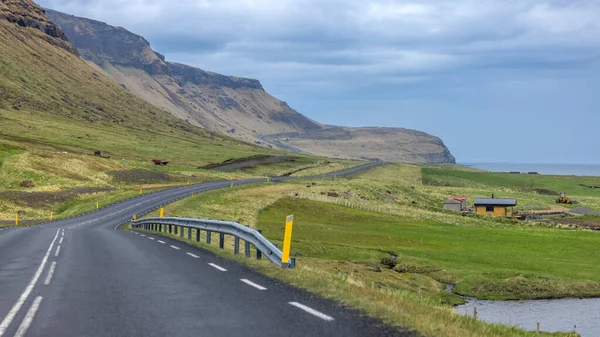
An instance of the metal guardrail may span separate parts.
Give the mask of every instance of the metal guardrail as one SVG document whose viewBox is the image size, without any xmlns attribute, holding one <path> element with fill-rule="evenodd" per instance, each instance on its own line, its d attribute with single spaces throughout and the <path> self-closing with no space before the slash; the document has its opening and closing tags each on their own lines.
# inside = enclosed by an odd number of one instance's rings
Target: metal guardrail
<svg viewBox="0 0 600 337">
<path fill-rule="evenodd" d="M 133 228 L 142 228 L 151 231 L 164 232 L 177 235 L 184 237 L 184 228 L 188 228 L 187 239 L 192 240 L 192 229 L 196 230 L 195 237 L 196 241 L 200 242 L 200 235 L 201 231 L 206 231 L 206 243 L 210 245 L 212 238 L 212 233 L 219 233 L 219 245 L 222 250 L 224 246 L 225 235 L 232 235 L 234 238 L 234 254 L 239 254 L 240 240 L 245 241 L 245 253 L 246 257 L 250 257 L 250 245 L 256 246 L 256 255 L 257 259 L 261 259 L 263 254 L 274 263 L 284 268 L 295 268 L 295 258 L 290 258 L 290 264 L 282 263 L 282 252 L 273 244 L 262 235 L 261 232 L 242 225 L 238 223 L 214 220 L 186 218 L 166 217 L 162 218 L 147 218 L 130 222 Z"/>
</svg>

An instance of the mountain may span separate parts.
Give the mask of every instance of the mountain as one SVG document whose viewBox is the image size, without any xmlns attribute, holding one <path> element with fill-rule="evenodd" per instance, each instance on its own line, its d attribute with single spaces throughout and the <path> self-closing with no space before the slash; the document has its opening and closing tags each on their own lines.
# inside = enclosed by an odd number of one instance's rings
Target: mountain
<svg viewBox="0 0 600 337">
<path fill-rule="evenodd" d="M 131 92 L 177 117 L 197 126 L 249 142 L 320 155 L 351 159 L 379 158 L 387 161 L 424 163 L 429 162 L 455 162 L 454 158 L 440 139 L 421 132 L 399 128 L 353 128 L 323 125 L 304 116 L 291 108 L 284 102 L 267 93 L 258 80 L 222 75 L 181 64 L 167 61 L 164 56 L 153 50 L 147 40 L 120 27 L 114 27 L 102 22 L 70 15 L 47 9 L 47 16 L 61 28 L 85 60 Z"/>
<path fill-rule="evenodd" d="M 202 128 L 195 127 L 131 93 L 123 88 L 103 73 L 91 67 L 80 57 L 76 48 L 67 41 L 64 32 L 44 15 L 44 10 L 29 0 L 0 0 L 0 141 L 24 147 L 43 147 L 92 154 L 98 149 L 105 155 L 112 155 L 130 159 L 137 158 L 148 161 L 155 156 L 159 158 L 172 158 L 200 165 L 238 157 L 267 153 L 266 149 L 221 135 L 216 135 Z"/>
</svg>

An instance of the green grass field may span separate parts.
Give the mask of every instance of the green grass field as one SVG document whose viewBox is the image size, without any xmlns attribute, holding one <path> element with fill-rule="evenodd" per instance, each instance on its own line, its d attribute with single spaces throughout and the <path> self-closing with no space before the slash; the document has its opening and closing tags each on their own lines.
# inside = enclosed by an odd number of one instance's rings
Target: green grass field
<svg viewBox="0 0 600 337">
<path fill-rule="evenodd" d="M 362 211 L 325 203 L 286 198 L 280 200 L 260 213 L 258 225 L 274 241 L 280 243 L 283 236 L 282 218 L 290 214 L 295 215 L 293 252 L 300 252 L 302 256 L 330 260 L 341 260 L 362 261 L 374 263 L 393 253 L 398 255 L 398 270 L 419 271 L 441 282 L 456 284 L 455 292 L 465 295 L 485 299 L 519 299 L 600 296 L 600 266 L 596 263 L 600 257 L 600 233 L 518 226 L 510 228 L 459 226 L 371 212 Z"/>
</svg>

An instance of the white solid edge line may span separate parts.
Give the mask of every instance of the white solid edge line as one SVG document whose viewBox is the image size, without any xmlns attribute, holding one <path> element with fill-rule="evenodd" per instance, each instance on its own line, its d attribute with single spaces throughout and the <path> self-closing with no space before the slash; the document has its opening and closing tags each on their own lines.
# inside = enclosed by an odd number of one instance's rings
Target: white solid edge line
<svg viewBox="0 0 600 337">
<path fill-rule="evenodd" d="M 217 265 L 213 263 L 208 263 L 208 265 L 212 266 L 214 268 L 224 272 L 228 270 L 224 268 Z"/>
<path fill-rule="evenodd" d="M 55 260 L 51 265 L 44 283 L 45 285 L 49 285 L 53 276 L 56 266 L 57 262 Z"/>
<path fill-rule="evenodd" d="M 178 250 L 180 250 L 180 248 L 176 246 L 172 245 L 169 246 L 172 248 Z"/>
<path fill-rule="evenodd" d="M 160 243 L 162 244 L 165 244 L 165 242 L 161 240 L 156 241 Z"/>
<path fill-rule="evenodd" d="M 266 290 L 268 289 L 264 287 L 246 279 L 241 279 L 239 280 L 257 289 L 262 290 Z"/>
<path fill-rule="evenodd" d="M 196 255 L 188 252 L 189 253 L 185 253 L 188 255 L 194 258 L 198 258 L 200 257 Z"/>
<path fill-rule="evenodd" d="M 32 305 L 26 314 L 25 317 L 22 322 L 14 336 L 15 337 L 20 337 L 25 336 L 26 333 L 31 324 L 36 313 L 39 308 L 40 305 L 43 298 L 44 297 L 38 296 L 34 301 Z"/>
<path fill-rule="evenodd" d="M 60 252 L 61 246 L 62 245 L 58 245 L 55 253 L 55 257 L 58 257 Z"/>
<path fill-rule="evenodd" d="M 48 260 L 50 254 L 58 236 L 59 230 L 57 230 L 56 234 L 49 247 L 38 269 L 29 283 L 17 301 L 13 306 L 2 322 L 0 324 L 0 336 L 4 335 L 7 329 L 14 319 L 16 315 L 32 291 L 40 276 Z"/>
<path fill-rule="evenodd" d="M 326 321 L 332 321 L 335 319 L 332 317 L 324 314 L 307 306 L 304 305 L 297 302 L 289 302 L 289 304 L 298 308 L 305 311 L 306 312 L 313 315 Z"/>
</svg>

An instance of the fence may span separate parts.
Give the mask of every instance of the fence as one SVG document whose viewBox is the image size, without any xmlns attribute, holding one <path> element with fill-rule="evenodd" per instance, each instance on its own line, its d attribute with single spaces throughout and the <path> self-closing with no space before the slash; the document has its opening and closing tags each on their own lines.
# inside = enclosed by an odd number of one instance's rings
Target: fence
<svg viewBox="0 0 600 337">
<path fill-rule="evenodd" d="M 234 237 L 234 254 L 238 255 L 240 251 L 240 241 L 244 240 L 244 248 L 246 257 L 250 257 L 251 253 L 251 246 L 256 247 L 256 258 L 261 259 L 263 255 L 267 257 L 272 262 L 284 268 L 295 268 L 295 259 L 291 257 L 289 263 L 282 263 L 282 252 L 272 243 L 262 236 L 261 232 L 234 222 L 230 222 L 213 220 L 184 218 L 165 217 L 163 218 L 148 218 L 131 222 L 133 228 L 142 228 L 150 231 L 165 232 L 184 237 L 184 228 L 188 228 L 187 235 L 187 239 L 192 241 L 192 230 L 195 230 L 195 240 L 200 243 L 201 231 L 206 231 L 206 243 L 211 245 L 212 237 L 212 233 L 219 233 L 219 247 L 224 250 L 225 235 L 230 235 Z"/>
<path fill-rule="evenodd" d="M 289 197 L 295 198 L 330 203 L 334 204 L 359 210 L 363 210 L 368 211 L 385 214 L 402 215 L 406 214 L 395 209 L 390 205 L 383 205 L 369 202 L 365 201 L 356 201 L 351 199 L 347 199 L 338 197 L 331 197 L 323 194 L 311 193 L 293 191 L 289 193 Z"/>
</svg>

